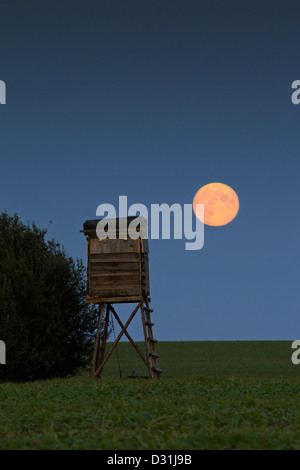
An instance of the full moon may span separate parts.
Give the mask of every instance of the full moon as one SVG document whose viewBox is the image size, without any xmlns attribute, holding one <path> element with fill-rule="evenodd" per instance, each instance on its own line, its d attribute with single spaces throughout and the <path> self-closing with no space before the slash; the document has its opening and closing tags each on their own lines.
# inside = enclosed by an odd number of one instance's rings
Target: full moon
<svg viewBox="0 0 300 470">
<path fill-rule="evenodd" d="M 193 209 L 198 219 L 206 225 L 215 226 L 222 226 L 231 222 L 236 216 L 239 210 L 239 200 L 237 195 L 231 187 L 222 183 L 210 183 L 200 188 L 194 197 L 193 204 Z M 196 211 L 196 204 L 204 204 L 204 221 L 202 214 Z"/>
</svg>

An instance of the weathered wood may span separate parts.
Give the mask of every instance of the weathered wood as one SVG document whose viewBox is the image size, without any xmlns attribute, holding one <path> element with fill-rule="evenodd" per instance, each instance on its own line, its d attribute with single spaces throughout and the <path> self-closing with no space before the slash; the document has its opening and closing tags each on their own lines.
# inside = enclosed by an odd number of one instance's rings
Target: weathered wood
<svg viewBox="0 0 300 470">
<path fill-rule="evenodd" d="M 135 295 L 140 295 L 138 294 L 142 291 L 140 285 L 127 284 L 129 285 L 124 284 L 120 285 L 121 284 L 112 285 L 114 284 L 108 284 L 108 285 L 100 287 L 96 285 L 92 285 L 91 288 L 91 293 L 93 293 L 104 296 L 107 295 L 104 293 L 110 293 L 110 295 L 122 296 L 123 295 L 134 295 L 133 293 L 137 293 Z"/>
<path fill-rule="evenodd" d="M 137 295 L 141 294 L 141 290 L 140 286 L 127 285 L 117 286 L 119 285 L 115 286 L 100 287 L 96 286 L 90 286 L 90 290 L 89 293 L 93 295 L 97 295 L 105 297 L 108 296 L 116 296 L 120 297 L 133 295 Z"/>
<path fill-rule="evenodd" d="M 130 239 L 126 240 L 118 239 L 114 240 L 108 239 L 101 241 L 89 237 L 88 242 L 88 270 L 87 268 L 88 279 L 87 283 L 89 297 L 97 296 L 116 296 L 116 297 L 137 295 L 148 296 L 149 294 L 148 254 L 144 251 L 146 243 L 141 239 L 134 240 Z"/>
<path fill-rule="evenodd" d="M 90 375 L 92 377 L 93 377 L 95 372 L 96 366 L 97 357 L 99 349 L 100 334 L 101 330 L 101 325 L 104 309 L 104 303 L 100 303 L 99 306 L 99 316 L 97 329 L 95 339 L 94 349 L 91 368 Z"/>
<path fill-rule="evenodd" d="M 148 332 L 149 347 L 150 347 L 149 355 L 151 366 L 154 378 L 160 378 L 160 372 L 158 372 L 158 363 L 157 358 L 158 360 L 159 356 L 156 352 L 155 347 L 155 342 L 153 336 L 150 313 L 153 312 L 153 309 L 150 309 L 148 300 L 146 299 L 145 298 L 146 309 L 145 307 L 145 312 L 146 324 Z"/>
<path fill-rule="evenodd" d="M 124 290 L 124 288 L 136 288 L 141 289 L 142 285 L 143 284 L 139 283 L 137 279 L 128 276 L 128 278 L 126 279 L 109 279 L 104 277 L 102 282 L 101 283 L 102 278 L 99 279 L 98 277 L 91 278 L 89 283 L 91 288 L 92 288 L 96 289 L 100 291 L 109 289 L 110 288 L 115 289 L 120 288 L 120 290 Z"/>
<path fill-rule="evenodd" d="M 141 309 L 141 314 L 143 329 L 144 332 L 145 348 L 147 360 L 147 364 L 149 372 L 150 377 L 153 378 L 154 376 L 153 369 L 152 371 L 152 366 L 150 358 L 150 354 L 149 347 L 147 339 L 147 331 L 145 319 L 144 308 L 143 304 L 142 302 Z"/>
<path fill-rule="evenodd" d="M 150 289 L 149 274 L 149 270 L 148 253 L 142 253 L 142 276 L 144 276 L 145 292 L 148 297 L 150 294 Z"/>
<path fill-rule="evenodd" d="M 85 221 L 83 233 L 87 236 L 87 252 L 88 256 L 87 279 L 88 293 L 87 302 L 102 305 L 106 303 L 107 307 L 101 351 L 100 350 L 100 328 L 102 319 L 99 318 L 99 333 L 97 329 L 93 361 L 92 376 L 101 376 L 105 365 L 120 339 L 124 334 L 136 350 L 147 367 L 150 377 L 159 377 L 160 370 L 157 366 L 157 356 L 154 345 L 156 341 L 153 337 L 148 301 L 150 300 L 148 250 L 148 240 L 142 238 L 147 232 L 143 224 L 139 225 L 141 229 L 140 236 L 137 240 L 130 239 L 130 232 L 121 234 L 118 229 L 122 227 L 123 221 L 117 218 L 113 225 L 117 228 L 116 238 L 107 238 L 99 239 L 96 232 L 98 220 Z M 127 330 L 129 324 L 140 307 L 144 333 L 146 356 L 134 342 Z M 120 325 L 121 331 L 109 351 L 105 354 L 105 350 L 110 310 Z M 111 304 L 136 302 L 136 307 L 124 326 Z M 101 314 L 103 318 L 103 309 Z"/>
<path fill-rule="evenodd" d="M 89 296 L 86 298 L 86 302 L 89 303 L 93 303 L 95 304 L 101 302 L 113 304 L 116 303 L 134 303 L 142 301 L 144 299 L 142 295 L 132 295 L 124 296 L 126 295 L 118 296 L 105 296 L 95 295 L 93 296 Z"/>
<path fill-rule="evenodd" d="M 125 239 L 106 239 L 102 241 L 96 240 L 98 239 L 94 239 L 90 241 L 90 254 L 103 253 L 103 254 L 108 253 L 113 253 L 117 254 L 125 252 L 138 252 L 138 241 L 131 239 L 123 240 Z"/>
<path fill-rule="evenodd" d="M 124 333 L 127 329 L 130 323 L 138 310 L 142 304 L 140 301 L 132 313 L 116 339 L 111 348 L 106 355 L 97 369 L 94 374 L 94 377 L 99 374 L 110 356 L 114 350 L 121 337 L 122 337 Z"/>
<path fill-rule="evenodd" d="M 104 238 L 105 240 L 107 235 L 108 235 L 114 238 L 124 239 L 124 237 L 130 237 L 130 229 L 134 229 L 135 231 L 139 232 L 141 237 L 145 237 L 147 234 L 147 227 L 148 223 L 146 218 L 140 217 L 136 221 L 137 217 L 135 216 L 128 216 L 119 218 L 103 220 L 104 224 L 104 231 L 105 233 Z M 99 225 L 100 219 L 86 220 L 83 225 L 83 230 L 80 231 L 90 238 L 98 239 L 97 228 Z"/>
<path fill-rule="evenodd" d="M 108 265 L 108 263 L 104 265 L 100 263 L 94 263 L 91 270 L 91 275 L 95 276 L 100 275 L 98 276 L 113 275 L 125 275 L 129 275 L 133 273 L 138 272 L 139 268 L 139 263 L 130 263 L 126 264 L 126 263 Z"/>
<path fill-rule="evenodd" d="M 88 261 L 92 263 L 99 262 L 103 263 L 108 262 L 119 262 L 117 263 L 126 262 L 136 262 L 141 260 L 141 255 L 138 253 L 133 252 L 131 253 L 110 253 L 100 254 L 102 253 L 94 254 L 90 254 L 88 260 Z"/>
<path fill-rule="evenodd" d="M 102 296 L 104 297 L 108 295 L 108 293 L 110 293 L 109 295 L 115 296 L 134 295 L 138 295 L 142 292 L 140 286 L 135 286 L 131 285 L 115 285 L 117 286 L 110 285 L 99 287 L 97 285 L 91 286 L 90 293 L 96 295 Z"/>
<path fill-rule="evenodd" d="M 159 358 L 160 356 L 158 354 L 151 352 L 150 351 L 150 356 L 154 358 Z"/>
<path fill-rule="evenodd" d="M 96 289 L 100 291 L 104 291 L 110 289 L 119 289 L 121 293 L 121 291 L 136 289 L 142 290 L 141 289 L 142 285 L 141 284 L 138 280 L 131 280 L 131 278 L 127 279 L 120 279 L 116 280 L 110 279 L 104 279 L 103 282 L 97 278 L 92 278 L 91 280 L 90 278 L 89 286 L 91 290 Z"/>
<path fill-rule="evenodd" d="M 139 275 L 139 264 L 137 263 L 131 263 L 131 265 L 124 262 L 124 266 L 117 265 L 113 266 L 108 266 L 101 264 L 96 263 L 98 264 L 90 264 L 89 267 L 88 273 L 94 277 L 98 276 L 96 275 L 103 276 L 111 276 L 118 275 L 116 276 L 127 275 Z"/>
<path fill-rule="evenodd" d="M 126 295 L 124 292 L 124 295 L 115 296 L 113 295 L 109 295 L 101 297 L 101 301 L 104 300 L 104 299 L 110 301 L 108 302 L 112 304 L 119 303 L 130 303 L 140 301 L 140 299 L 143 297 L 140 295 L 135 294 L 137 295 L 130 294 L 132 295 Z M 134 300 L 128 300 L 129 298 L 132 299 L 136 299 Z M 97 300 L 96 302 L 95 299 L 93 303 L 97 303 Z"/>
<path fill-rule="evenodd" d="M 126 270 L 135 270 L 139 269 L 141 263 L 137 260 L 130 260 L 112 261 L 104 261 L 104 262 L 97 260 L 90 260 L 89 263 L 90 269 L 97 271 L 98 270 L 104 271 L 107 270 L 121 270 L 119 271 Z"/>
<path fill-rule="evenodd" d="M 131 284 L 140 286 L 140 279 L 139 274 L 137 274 L 133 272 L 127 275 L 123 274 L 103 275 L 95 275 L 91 276 L 90 282 L 97 285 L 101 286 L 110 285 L 131 285 Z"/>
<path fill-rule="evenodd" d="M 139 282 L 139 276 L 135 274 L 129 274 L 127 275 L 122 275 L 110 276 L 112 275 L 106 276 L 108 275 L 98 276 L 96 275 L 90 276 L 89 281 L 91 285 L 94 285 L 99 286 L 100 289 L 102 285 L 105 289 L 108 285 L 116 286 L 117 285 L 121 286 L 124 285 L 136 285 L 140 287 L 143 283 Z"/>
<path fill-rule="evenodd" d="M 109 312 L 110 312 L 109 308 L 109 304 L 107 304 L 107 307 L 105 320 L 103 336 L 101 352 L 100 357 L 100 364 L 104 358 L 106 345 L 108 330 L 109 318 Z M 99 375 L 99 377 L 101 377 L 103 372 L 103 367 Z M 97 361 L 97 366 L 98 368 L 99 364 Z"/>
<path fill-rule="evenodd" d="M 147 368 L 148 368 L 148 362 L 146 358 L 144 356 L 142 352 L 138 346 L 132 339 L 128 332 L 125 329 L 124 333 L 133 346 L 136 350 L 144 362 Z M 124 326 L 116 312 L 114 308 L 110 305 L 109 307 L 119 324 L 122 329 L 124 328 Z"/>
</svg>

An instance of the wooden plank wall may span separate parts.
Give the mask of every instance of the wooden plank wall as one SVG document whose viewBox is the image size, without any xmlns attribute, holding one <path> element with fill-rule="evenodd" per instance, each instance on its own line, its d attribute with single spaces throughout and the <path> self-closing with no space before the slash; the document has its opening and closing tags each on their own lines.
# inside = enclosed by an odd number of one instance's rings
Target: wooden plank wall
<svg viewBox="0 0 300 470">
<path fill-rule="evenodd" d="M 89 296 L 113 297 L 132 296 L 149 295 L 148 253 L 142 253 L 142 244 L 140 239 L 136 240 L 108 239 L 100 241 L 95 238 L 88 240 L 88 290 Z"/>
<path fill-rule="evenodd" d="M 132 252 L 139 253 L 139 240 L 125 239 L 107 239 L 100 241 L 96 238 L 90 239 L 90 245 L 89 252 L 90 254 L 103 253 L 115 253 L 115 254 Z"/>
</svg>

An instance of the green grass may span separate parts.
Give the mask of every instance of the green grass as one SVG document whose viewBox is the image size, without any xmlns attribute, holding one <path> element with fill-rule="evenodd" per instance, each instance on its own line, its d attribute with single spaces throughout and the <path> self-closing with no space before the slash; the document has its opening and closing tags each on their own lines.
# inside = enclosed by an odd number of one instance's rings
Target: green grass
<svg viewBox="0 0 300 470">
<path fill-rule="evenodd" d="M 119 379 L 117 357 L 114 352 L 105 369 L 103 379 L 89 380 L 87 371 L 77 377 L 21 384 L 0 383 L 0 449 L 101 449 L 118 450 L 122 449 L 181 450 L 204 449 L 300 449 L 300 410 L 299 403 L 300 367 L 291 363 L 291 342 L 166 342 L 158 343 L 157 349 L 161 357 L 159 364 L 164 371 L 160 381 Z M 118 351 L 125 378 L 134 369 L 143 369 L 141 360 L 129 343 L 120 343 Z"/>
<path fill-rule="evenodd" d="M 204 341 L 198 342 L 158 342 L 156 348 L 160 356 L 159 365 L 164 371 L 162 377 L 174 379 L 209 376 L 226 377 L 230 376 L 260 378 L 300 378 L 300 367 L 295 366 L 291 360 L 292 351 L 291 346 L 292 342 L 286 341 Z M 139 369 L 146 373 L 140 358 L 128 342 L 121 342 L 118 347 L 118 351 L 121 367 L 124 371 L 124 375 L 130 375 L 133 369 Z M 119 376 L 117 354 L 113 353 L 104 375 L 111 378 Z M 143 343 L 137 343 L 142 350 Z"/>
</svg>

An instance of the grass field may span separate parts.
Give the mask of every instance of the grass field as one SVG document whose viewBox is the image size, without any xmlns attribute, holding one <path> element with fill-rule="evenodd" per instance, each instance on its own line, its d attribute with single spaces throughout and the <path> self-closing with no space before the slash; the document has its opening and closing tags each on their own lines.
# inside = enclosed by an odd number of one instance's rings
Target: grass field
<svg viewBox="0 0 300 470">
<path fill-rule="evenodd" d="M 161 342 L 156 347 L 161 357 L 159 364 L 164 371 L 160 381 L 141 379 L 119 379 L 117 356 L 113 354 L 105 369 L 103 379 L 90 380 L 86 371 L 76 377 L 21 384 L 4 383 L 0 385 L 0 449 L 107 449 L 111 450 L 130 449 L 170 450 L 217 449 L 300 449 L 300 367 L 291 363 L 291 341 L 254 342 Z M 142 369 L 142 362 L 129 343 L 119 343 L 118 351 L 124 378 L 134 369 Z"/>
</svg>

